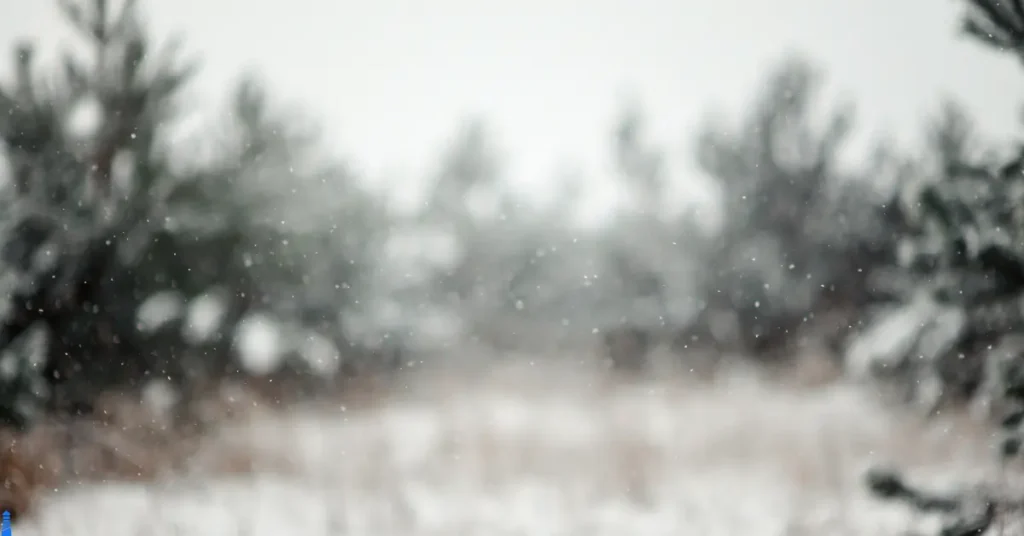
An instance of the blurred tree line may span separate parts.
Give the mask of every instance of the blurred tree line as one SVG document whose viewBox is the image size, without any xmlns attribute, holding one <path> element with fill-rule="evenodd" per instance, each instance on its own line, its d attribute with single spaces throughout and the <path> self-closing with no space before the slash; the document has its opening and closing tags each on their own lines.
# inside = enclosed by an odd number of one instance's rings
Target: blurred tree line
<svg viewBox="0 0 1024 536">
<path fill-rule="evenodd" d="M 647 139 L 642 109 L 626 106 L 608 139 L 621 201 L 602 227 L 580 228 L 573 219 L 588 184 L 565 180 L 550 203 L 538 204 L 508 186 L 500 150 L 483 122 L 466 123 L 429 177 L 428 197 L 412 211 L 400 211 L 320 146 L 316 126 L 300 112 L 274 103 L 256 78 L 238 82 L 227 110 L 184 143 L 172 134 L 184 107 L 182 91 L 199 69 L 178 43 L 153 44 L 134 0 L 113 9 L 107 0 L 59 0 L 62 15 L 88 45 L 63 55 L 55 65 L 38 65 L 30 43 L 15 47 L 15 75 L 0 90 L 4 178 L 0 191 L 0 279 L 6 300 L 0 305 L 0 408 L 7 423 L 24 424 L 45 413 L 87 412 L 101 391 L 139 392 L 154 381 L 172 383 L 185 399 L 221 380 L 291 372 L 312 389 L 342 375 L 402 366 L 430 350 L 474 343 L 508 352 L 562 349 L 595 342 L 624 351 L 610 357 L 642 368 L 652 347 L 666 344 L 683 363 L 697 350 L 782 362 L 806 348 L 843 360 L 855 373 L 892 378 L 914 399 L 970 398 L 992 382 L 990 348 L 1008 349 L 1019 326 L 1024 265 L 1017 237 L 1020 159 L 977 135 L 963 109 L 950 102 L 925 129 L 927 143 L 920 154 L 900 154 L 884 144 L 854 166 L 845 161 L 854 115 L 851 105 L 823 106 L 820 74 L 807 60 L 791 59 L 776 67 L 739 121 L 708 120 L 694 140 L 693 159 L 717 188 L 721 225 L 707 225 L 708 211 L 673 210 L 668 154 Z M 968 30 L 1008 51 L 1018 51 L 1015 10 L 974 0 Z"/>
</svg>

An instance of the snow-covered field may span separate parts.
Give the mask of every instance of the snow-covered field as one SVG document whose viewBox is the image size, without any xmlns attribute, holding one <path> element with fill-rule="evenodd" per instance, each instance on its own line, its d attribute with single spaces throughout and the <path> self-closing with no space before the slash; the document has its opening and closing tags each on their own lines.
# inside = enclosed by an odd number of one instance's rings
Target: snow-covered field
<svg viewBox="0 0 1024 536">
<path fill-rule="evenodd" d="M 984 433 L 961 418 L 925 425 L 882 409 L 874 396 L 850 386 L 803 389 L 776 387 L 742 376 L 703 387 L 679 380 L 622 384 L 567 367 L 523 364 L 495 369 L 489 373 L 441 375 L 408 383 L 396 393 L 296 409 L 284 414 L 258 416 L 223 431 L 206 453 L 252 450 L 264 469 L 232 477 L 194 476 L 152 484 L 109 484 L 69 487 L 48 495 L 36 515 L 15 526 L 17 536 L 99 534 L 107 536 L 182 535 L 526 535 L 633 536 L 656 535 L 902 535 L 909 525 L 934 527 L 935 520 L 913 517 L 901 507 L 880 504 L 864 493 L 861 474 L 870 463 L 891 461 L 917 469 L 911 476 L 970 480 L 985 472 L 989 452 Z"/>
</svg>

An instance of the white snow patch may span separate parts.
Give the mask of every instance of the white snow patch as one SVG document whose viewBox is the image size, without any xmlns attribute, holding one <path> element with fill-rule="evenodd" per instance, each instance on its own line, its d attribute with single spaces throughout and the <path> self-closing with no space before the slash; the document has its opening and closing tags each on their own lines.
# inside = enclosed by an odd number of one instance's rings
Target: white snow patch
<svg viewBox="0 0 1024 536">
<path fill-rule="evenodd" d="M 103 105 L 95 95 L 90 94 L 78 100 L 67 116 L 65 128 L 72 138 L 78 140 L 87 140 L 95 137 L 103 123 Z"/>
<path fill-rule="evenodd" d="M 309 331 L 304 335 L 299 345 L 300 353 L 305 360 L 316 374 L 327 377 L 332 376 L 340 366 L 340 358 L 339 351 L 335 344 L 326 337 L 317 333 Z"/>
<path fill-rule="evenodd" d="M 235 344 L 238 350 L 241 363 L 246 370 L 255 375 L 265 375 L 275 371 L 282 361 L 281 348 L 282 333 L 279 324 L 265 314 L 250 314 L 240 322 L 236 332 Z"/>
<path fill-rule="evenodd" d="M 183 328 L 183 335 L 186 341 L 192 344 L 199 344 L 210 340 L 216 335 L 220 328 L 227 310 L 226 300 L 220 292 L 210 291 L 192 300 L 188 307 L 185 326 Z"/>
<path fill-rule="evenodd" d="M 175 291 L 166 291 L 153 294 L 140 305 L 136 315 L 137 321 L 137 327 L 139 331 L 146 334 L 154 332 L 173 320 L 181 317 L 185 308 L 185 302 L 181 294 Z"/>
</svg>

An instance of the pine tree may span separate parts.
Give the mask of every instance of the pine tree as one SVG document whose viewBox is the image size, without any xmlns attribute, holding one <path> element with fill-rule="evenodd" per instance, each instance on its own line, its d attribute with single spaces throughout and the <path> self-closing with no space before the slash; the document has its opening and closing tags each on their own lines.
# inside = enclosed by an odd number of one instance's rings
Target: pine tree
<svg viewBox="0 0 1024 536">
<path fill-rule="evenodd" d="M 820 73 L 803 59 L 791 59 L 773 71 L 753 109 L 737 129 L 710 123 L 697 140 L 697 162 L 721 190 L 723 212 L 729 215 L 715 240 L 709 243 L 706 267 L 698 285 L 704 289 L 705 312 L 697 323 L 706 323 L 723 311 L 734 311 L 739 346 L 746 352 L 762 356 L 791 354 L 810 313 L 845 307 L 856 310 L 862 307 L 865 267 L 878 252 L 868 244 L 879 238 L 879 230 L 869 228 L 880 204 L 871 191 L 838 165 L 852 124 L 852 110 L 843 106 L 827 112 L 823 128 L 816 128 L 815 102 L 821 83 Z"/>
<path fill-rule="evenodd" d="M 252 310 L 267 310 L 318 328 L 340 344 L 346 341 L 338 313 L 355 299 L 346 292 L 355 285 L 373 235 L 365 225 L 373 211 L 366 196 L 350 188 L 313 224 L 301 229 L 281 222 L 297 212 L 281 200 L 294 190 L 319 199 L 331 199 L 308 185 L 337 188 L 348 173 L 338 166 L 309 163 L 314 132 L 287 114 L 273 113 L 259 82 L 247 80 L 238 86 L 222 135 L 194 141 L 212 153 L 191 152 L 183 159 L 168 135 L 181 111 L 181 90 L 198 70 L 196 61 L 182 61 L 178 40 L 156 48 L 144 30 L 136 0 L 127 0 L 115 11 L 106 0 L 60 0 L 63 16 L 89 45 L 82 53 L 66 53 L 57 72 L 40 78 L 30 44 L 17 47 L 15 82 L 0 92 L 0 135 L 11 180 L 0 193 L 0 281 L 11 298 L 0 308 L 0 349 L 16 374 L 7 374 L 0 402 L 4 419 L 21 425 L 31 420 L 32 411 L 82 412 L 102 391 L 136 389 L 150 379 L 169 379 L 185 387 L 199 375 L 214 378 L 240 372 L 230 347 L 234 326 Z M 218 331 L 198 346 L 180 339 L 185 320 L 180 314 L 155 332 L 140 330 L 138 313 L 149 298 L 168 291 L 185 302 L 213 293 L 223 299 L 226 309 Z M 35 335 L 45 341 L 43 353 L 28 361 L 16 351 Z M 312 265 L 336 267 L 330 274 L 310 272 Z M 333 310 L 317 300 L 337 297 Z"/>
<path fill-rule="evenodd" d="M 931 166 L 922 166 L 923 181 L 903 188 L 902 272 L 916 282 L 914 293 L 930 298 L 937 306 L 963 313 L 956 329 L 945 329 L 953 335 L 949 344 L 933 348 L 921 373 L 940 377 L 944 390 L 966 389 L 970 395 L 980 386 L 1005 434 L 997 454 L 1004 463 L 1020 453 L 1024 403 L 1024 345 L 1019 334 L 1024 328 L 1024 196 L 1024 144 L 1008 156 L 978 149 L 979 142 L 963 112 L 947 105 L 931 130 Z M 897 473 L 876 470 L 869 475 L 870 488 L 880 497 L 901 500 L 918 510 L 944 512 L 949 516 L 943 535 L 957 536 L 984 533 L 999 515 L 1019 515 L 1023 505 L 1005 489 L 967 490 L 946 496 L 909 487 Z M 965 0 L 968 8 L 963 29 L 969 37 L 998 50 L 1024 58 L 1024 0 Z"/>
</svg>

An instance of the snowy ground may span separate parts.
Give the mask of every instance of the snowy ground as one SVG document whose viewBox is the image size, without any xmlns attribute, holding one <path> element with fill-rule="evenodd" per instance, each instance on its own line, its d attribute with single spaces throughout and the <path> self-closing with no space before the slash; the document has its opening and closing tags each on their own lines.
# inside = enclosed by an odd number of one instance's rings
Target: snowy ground
<svg viewBox="0 0 1024 536">
<path fill-rule="evenodd" d="M 901 507 L 881 505 L 864 494 L 861 481 L 864 468 L 873 461 L 892 461 L 916 468 L 920 477 L 969 479 L 987 470 L 985 435 L 961 419 L 924 426 L 881 409 L 873 397 L 848 385 L 797 391 L 739 378 L 713 386 L 695 386 L 679 380 L 615 386 L 599 377 L 555 367 L 523 366 L 486 375 L 449 376 L 411 384 L 397 394 L 302 409 L 283 415 L 256 417 L 227 431 L 211 450 L 251 449 L 266 468 L 254 474 L 230 477 L 192 477 L 153 484 L 109 484 L 67 488 L 48 496 L 38 513 L 15 528 L 17 536 L 96 534 L 108 536 L 185 535 L 527 535 L 634 536 L 657 535 L 879 535 L 904 533 L 909 524 L 934 527 L 935 520 L 913 518 Z"/>
</svg>

